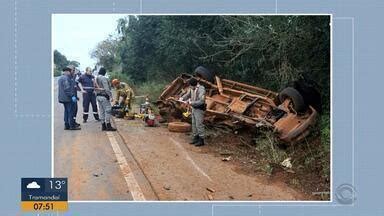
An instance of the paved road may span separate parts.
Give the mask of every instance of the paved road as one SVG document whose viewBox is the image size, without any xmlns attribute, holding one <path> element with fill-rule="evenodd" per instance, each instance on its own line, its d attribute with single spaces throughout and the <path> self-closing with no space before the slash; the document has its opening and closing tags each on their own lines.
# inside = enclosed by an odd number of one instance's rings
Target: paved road
<svg viewBox="0 0 384 216">
<path fill-rule="evenodd" d="M 115 119 L 115 124 L 118 128 L 118 132 L 101 132 L 99 123 L 90 117 L 90 121 L 82 125 L 82 131 L 65 131 L 63 123 L 63 107 L 55 101 L 54 112 L 54 176 L 59 177 L 69 177 L 69 200 L 76 200 L 213 200 L 296 200 L 305 199 L 304 196 L 282 183 L 271 183 L 260 177 L 250 176 L 243 173 L 239 173 L 234 165 L 223 161 L 209 152 L 205 147 L 198 148 L 188 144 L 188 138 L 185 134 L 171 133 L 164 127 L 149 128 L 145 127 L 140 120 L 133 120 Z M 81 122 L 82 109 L 79 105 L 78 122 Z M 54 91 L 57 95 L 56 85 Z"/>
<path fill-rule="evenodd" d="M 77 122 L 81 123 L 82 130 L 78 131 L 72 131 L 64 130 L 63 115 L 63 106 L 57 102 L 57 83 L 55 83 L 54 124 L 54 177 L 68 177 L 69 185 L 69 200 L 141 200 L 146 199 L 155 200 L 157 199 L 146 179 L 143 175 L 128 151 L 127 147 L 122 141 L 117 133 L 109 132 L 102 132 L 100 123 L 95 120 L 90 115 L 90 120 L 86 123 L 82 124 L 82 100 L 79 101 L 79 110 L 77 116 Z"/>
</svg>

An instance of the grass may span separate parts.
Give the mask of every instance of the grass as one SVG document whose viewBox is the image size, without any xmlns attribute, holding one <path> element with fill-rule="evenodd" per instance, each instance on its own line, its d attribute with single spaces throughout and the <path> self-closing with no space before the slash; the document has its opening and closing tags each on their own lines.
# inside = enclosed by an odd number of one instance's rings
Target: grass
<svg viewBox="0 0 384 216">
<path fill-rule="evenodd" d="M 160 95 L 163 91 L 165 87 L 168 83 L 167 83 L 160 81 L 161 82 L 155 81 L 149 81 L 142 83 L 136 87 L 136 95 L 143 95 L 148 96 L 150 101 L 153 102 L 154 102 L 158 99 Z M 138 98 L 138 102 L 142 101 L 143 103 L 145 99 L 146 98 Z"/>
<path fill-rule="evenodd" d="M 260 130 L 257 135 L 253 138 L 253 141 L 255 145 L 256 151 L 258 151 L 261 155 L 265 157 L 269 163 L 274 164 L 279 164 L 288 157 L 288 154 L 282 149 L 278 146 L 279 142 L 278 141 L 274 135 L 270 130 Z"/>
<path fill-rule="evenodd" d="M 148 96 L 151 102 L 153 102 L 157 100 L 164 89 L 168 82 L 164 81 L 160 81 L 156 80 L 148 81 L 141 83 L 136 83 L 127 75 L 123 73 L 114 71 L 108 73 L 110 78 L 110 80 L 117 79 L 128 84 L 134 91 L 136 96 Z M 138 98 L 135 101 L 136 104 L 140 104 L 145 102 L 145 97 L 141 97 L 143 98 Z"/>
<path fill-rule="evenodd" d="M 273 133 L 267 129 L 258 129 L 252 132 L 252 144 L 247 157 L 252 157 L 256 162 L 254 169 L 271 176 L 275 171 L 275 167 L 281 167 L 281 162 L 290 156 L 294 174 L 287 174 L 287 183 L 295 188 L 301 189 L 309 193 L 317 192 L 317 189 L 325 192 L 330 190 L 330 140 L 331 136 L 330 129 L 330 118 L 329 113 L 325 113 L 318 117 L 317 124 L 312 128 L 312 132 L 302 141 L 292 144 L 287 144 L 285 145 L 279 141 Z M 329 200 L 329 194 L 317 198 L 325 200 Z"/>
</svg>

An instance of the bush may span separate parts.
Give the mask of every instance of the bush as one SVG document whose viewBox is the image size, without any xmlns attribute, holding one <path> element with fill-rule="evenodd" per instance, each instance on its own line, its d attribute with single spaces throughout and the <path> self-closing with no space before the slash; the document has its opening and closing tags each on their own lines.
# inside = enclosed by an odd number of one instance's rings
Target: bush
<svg viewBox="0 0 384 216">
<path fill-rule="evenodd" d="M 257 134 L 254 138 L 253 140 L 256 146 L 256 150 L 263 156 L 264 156 L 266 160 L 270 163 L 275 164 L 279 164 L 285 159 L 288 157 L 287 153 L 282 149 L 278 146 L 279 142 L 276 138 L 272 131 L 266 130 L 259 130 Z"/>
<path fill-rule="evenodd" d="M 322 149 L 320 157 L 322 162 L 322 168 L 323 176 L 328 179 L 330 178 L 330 144 L 331 140 L 330 121 L 330 115 L 329 113 L 325 113 L 320 117 L 321 143 Z"/>
<path fill-rule="evenodd" d="M 321 138 L 321 142 L 324 149 L 324 150 L 329 152 L 330 150 L 330 141 L 331 137 L 330 124 L 330 114 L 328 113 L 324 113 L 320 118 L 320 122 Z"/>
<path fill-rule="evenodd" d="M 59 70 L 55 69 L 53 73 L 53 76 L 56 77 L 61 76 L 62 72 Z"/>
<path fill-rule="evenodd" d="M 157 100 L 167 84 L 164 81 L 160 80 L 158 81 L 148 81 L 143 83 L 138 86 L 137 85 L 136 91 L 137 91 L 136 95 L 147 95 L 149 98 L 151 102 L 153 102 Z M 144 101 L 139 99 L 138 102 L 141 101 L 145 102 Z"/>
</svg>

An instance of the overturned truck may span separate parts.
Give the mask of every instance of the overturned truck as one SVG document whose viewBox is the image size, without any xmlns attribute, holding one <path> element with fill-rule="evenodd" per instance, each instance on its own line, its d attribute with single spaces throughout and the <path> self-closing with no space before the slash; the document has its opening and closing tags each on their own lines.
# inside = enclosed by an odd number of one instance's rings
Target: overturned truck
<svg viewBox="0 0 384 216">
<path fill-rule="evenodd" d="M 297 88 L 292 87 L 288 87 L 278 93 L 258 87 L 249 85 L 242 83 L 220 78 L 215 76 L 206 69 L 202 67 L 198 67 L 195 71 L 197 81 L 206 88 L 206 101 L 207 107 L 205 117 L 205 121 L 210 123 L 217 124 L 219 123 L 228 125 L 232 127 L 241 127 L 245 126 L 256 127 L 266 126 L 272 129 L 280 140 L 290 143 L 295 142 L 300 140 L 309 134 L 311 127 L 316 121 L 317 112 L 313 105 L 307 104 L 304 98 Z M 184 121 L 188 120 L 184 114 L 189 108 L 177 100 L 188 90 L 188 80 L 193 76 L 188 74 L 183 74 L 178 77 L 169 85 L 165 89 L 160 96 L 157 105 L 162 116 L 169 121 Z"/>
</svg>

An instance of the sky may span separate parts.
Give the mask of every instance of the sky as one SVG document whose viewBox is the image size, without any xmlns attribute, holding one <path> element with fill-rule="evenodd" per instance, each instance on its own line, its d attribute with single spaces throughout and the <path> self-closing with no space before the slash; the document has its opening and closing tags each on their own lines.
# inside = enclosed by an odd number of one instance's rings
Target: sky
<svg viewBox="0 0 384 216">
<path fill-rule="evenodd" d="M 80 70 L 83 70 L 89 66 L 93 68 L 96 63 L 96 59 L 92 59 L 90 56 L 91 51 L 94 49 L 99 42 L 105 39 L 110 35 L 117 35 L 117 20 L 126 16 L 128 16 L 123 14 L 54 14 L 52 18 L 52 48 L 57 50 L 62 54 L 66 56 L 68 60 L 74 60 L 80 62 Z"/>
</svg>

